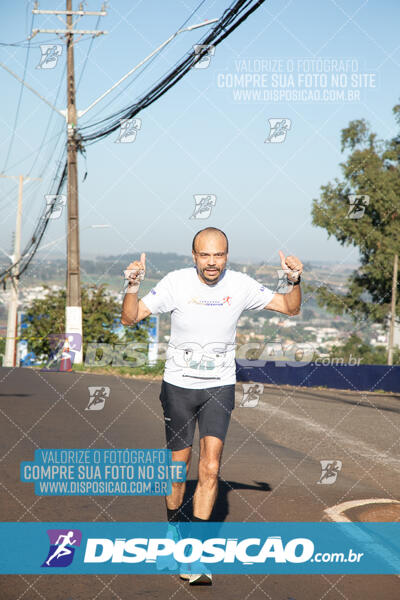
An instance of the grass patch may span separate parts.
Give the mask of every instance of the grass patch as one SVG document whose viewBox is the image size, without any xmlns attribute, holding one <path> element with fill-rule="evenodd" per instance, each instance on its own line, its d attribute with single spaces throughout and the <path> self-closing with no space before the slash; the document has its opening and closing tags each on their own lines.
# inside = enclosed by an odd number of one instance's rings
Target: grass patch
<svg viewBox="0 0 400 600">
<path fill-rule="evenodd" d="M 154 366 L 144 365 L 139 367 L 117 366 L 99 366 L 99 367 L 82 364 L 77 365 L 73 364 L 73 372 L 87 372 L 95 374 L 101 374 L 118 375 L 126 377 L 146 377 L 161 378 L 164 371 L 165 361 L 159 360 Z"/>
</svg>

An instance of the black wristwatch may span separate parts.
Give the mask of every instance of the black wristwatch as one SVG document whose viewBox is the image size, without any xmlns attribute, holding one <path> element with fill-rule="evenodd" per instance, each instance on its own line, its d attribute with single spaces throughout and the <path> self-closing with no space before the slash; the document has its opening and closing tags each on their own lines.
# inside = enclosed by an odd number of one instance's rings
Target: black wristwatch
<svg viewBox="0 0 400 600">
<path fill-rule="evenodd" d="M 296 281 L 292 281 L 288 279 L 287 278 L 288 283 L 289 283 L 294 286 L 297 285 L 299 285 L 301 280 L 301 276 L 299 275 L 298 279 Z"/>
</svg>

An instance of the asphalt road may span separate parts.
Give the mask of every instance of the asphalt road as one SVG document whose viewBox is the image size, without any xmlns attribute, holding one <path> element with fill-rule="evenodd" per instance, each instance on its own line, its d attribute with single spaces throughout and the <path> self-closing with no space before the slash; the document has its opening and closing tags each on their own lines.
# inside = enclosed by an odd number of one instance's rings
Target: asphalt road
<svg viewBox="0 0 400 600">
<path fill-rule="evenodd" d="M 353 506 L 346 514 L 351 520 L 392 521 L 400 519 L 400 509 L 393 501 L 400 498 L 400 396 L 266 386 L 255 407 L 242 407 L 242 384 L 237 384 L 236 404 L 223 455 L 219 495 L 213 516 L 217 521 L 319 521 L 328 519 L 324 510 L 341 503 L 369 499 L 387 499 L 390 503 Z M 165 521 L 165 510 L 163 497 L 35 497 L 33 484 L 19 482 L 19 462 L 32 460 L 36 448 L 164 448 L 164 426 L 159 398 L 160 380 L 144 380 L 80 373 L 45 373 L 28 369 L 4 369 L 0 370 L 0 504 L 2 521 Z M 393 575 L 370 576 L 334 575 L 254 575 L 215 576 L 213 587 L 194 588 L 174 575 L 162 574 L 154 576 L 7 575 L 0 578 L 0 600 L 101 600 L 143 598 L 176 600 L 217 597 L 232 600 L 398 600 L 400 596 L 400 577 Z M 102 410 L 85 410 L 89 401 L 88 386 L 109 386 L 110 394 Z M 342 467 L 334 484 L 319 484 L 322 460 L 341 461 Z M 194 491 L 197 463 L 195 458 L 188 478 L 187 499 Z M 197 457 L 198 442 L 196 437 L 193 451 Z"/>
</svg>

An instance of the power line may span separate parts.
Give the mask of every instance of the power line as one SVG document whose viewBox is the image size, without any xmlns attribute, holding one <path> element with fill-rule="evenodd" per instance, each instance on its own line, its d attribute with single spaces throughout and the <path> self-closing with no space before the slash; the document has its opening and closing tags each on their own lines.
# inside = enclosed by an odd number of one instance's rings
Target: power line
<svg viewBox="0 0 400 600">
<path fill-rule="evenodd" d="M 43 149 L 46 137 L 54 116 L 54 111 L 51 111 L 43 137 L 39 152 L 36 156 L 30 169 L 28 173 L 31 173 Z M 60 78 L 60 80 L 57 92 L 53 102 L 56 106 L 58 98 L 64 78 L 66 70 L 66 65 L 64 65 L 64 68 Z M 65 128 L 63 127 L 62 132 Z M 57 146 L 57 141 L 56 144 Z"/>
<path fill-rule="evenodd" d="M 21 275 L 25 272 L 32 260 L 38 249 L 53 213 L 56 207 L 57 197 L 60 195 L 67 177 L 67 161 L 65 161 L 62 173 L 59 179 L 57 187 L 54 193 L 54 199 L 50 206 L 45 206 L 40 220 L 36 227 L 36 228 L 27 247 L 24 251 L 24 255 L 25 261 L 21 267 L 19 275 Z M 0 278 L 1 280 L 1 273 Z"/>
<path fill-rule="evenodd" d="M 88 58 L 92 48 L 95 37 L 96 36 L 92 36 L 91 39 L 90 43 L 85 59 L 84 64 L 81 71 L 77 86 L 76 85 L 76 90 L 78 90 L 85 70 L 87 64 Z M 101 17 L 99 16 L 95 25 L 95 29 L 97 29 L 99 25 L 100 19 Z"/>
<path fill-rule="evenodd" d="M 6 280 L 12 275 L 12 271 L 18 266 L 18 278 L 23 274 L 28 267 L 39 246 L 56 206 L 57 197 L 61 192 L 66 179 L 67 171 L 67 163 L 65 160 L 62 172 L 58 179 L 57 187 L 54 193 L 54 201 L 49 205 L 43 208 L 42 214 L 28 243 L 21 254 L 19 260 L 14 263 L 0 273 L 0 280 L 5 284 Z"/>
<path fill-rule="evenodd" d="M 11 138 L 2 172 L 4 173 L 6 171 L 14 142 L 17 124 L 24 89 L 24 85 L 26 74 L 29 56 L 30 50 L 30 43 L 27 48 L 27 49 L 23 74 L 17 106 Z M 34 19 L 34 15 L 32 15 L 31 28 L 33 27 Z"/>
<path fill-rule="evenodd" d="M 132 105 L 113 114 L 92 125 L 86 126 L 80 129 L 81 132 L 92 129 L 96 126 L 104 124 L 103 128 L 93 132 L 82 135 L 82 143 L 93 143 L 97 140 L 109 135 L 120 127 L 121 119 L 131 119 L 165 94 L 171 88 L 177 84 L 179 80 L 183 78 L 197 62 L 206 55 L 210 46 L 216 47 L 227 37 L 266 0 L 236 0 L 223 14 L 221 18 L 214 27 L 196 46 L 204 47 L 198 52 L 194 50 L 186 55 L 179 64 L 145 94 L 142 98 Z"/>
<path fill-rule="evenodd" d="M 93 125 L 86 126 L 81 130 L 90 129 L 102 123 L 112 122 L 109 126 L 87 135 L 76 134 L 81 150 L 83 149 L 82 143 L 87 142 L 93 143 L 97 140 L 107 136 L 120 127 L 120 118 L 131 118 L 143 109 L 150 105 L 167 92 L 171 88 L 200 60 L 206 55 L 210 46 L 217 46 L 227 37 L 259 7 L 266 0 L 238 0 L 231 4 L 229 8 L 225 10 L 221 18 L 211 32 L 204 37 L 198 45 L 203 47 L 201 51 L 197 53 L 194 51 L 187 54 L 176 67 L 171 70 L 161 81 L 152 87 L 149 92 L 137 102 L 129 107 L 121 110 Z M 45 232 L 55 206 L 55 202 L 50 206 L 45 208 L 32 236 L 18 262 L 20 276 L 27 269 L 37 250 Z M 62 173 L 55 176 L 53 183 L 58 178 L 57 188 L 54 195 L 59 195 L 67 178 L 67 160 L 63 165 Z M 16 265 L 11 265 L 9 268 L 0 273 L 0 281 L 4 281 L 10 275 L 12 268 Z M 61 162 L 58 170 L 59 174 Z"/>
<path fill-rule="evenodd" d="M 57 146 L 61 139 L 61 135 L 64 131 L 64 127 L 48 140 L 44 145 L 47 145 L 56 138 L 56 142 L 51 151 L 49 156 L 49 160 L 46 161 L 42 170 L 39 174 L 39 178 L 42 182 L 36 190 L 32 191 L 31 187 L 28 193 L 30 194 L 28 207 L 25 212 L 26 216 L 30 213 L 33 205 L 39 193 L 40 188 L 43 183 L 45 175 L 52 165 L 50 158 L 55 155 Z M 6 210 L 11 204 L 15 205 L 15 191 L 12 187 L 0 200 L 1 205 L 0 210 Z M 17 165 L 26 160 L 33 154 L 37 153 L 40 148 L 37 148 L 36 150 L 20 161 L 16 165 Z M 33 169 L 32 168 L 27 172 L 29 177 Z M 58 165 L 62 160 L 62 154 L 61 157 L 57 163 Z M 38 184 L 40 182 L 36 181 L 32 185 Z M 54 186 L 54 177 L 51 185 Z M 10 169 L 14 167 L 15 165 L 11 165 Z M 65 152 L 65 146 L 62 151 Z"/>
<path fill-rule="evenodd" d="M 36 155 L 40 150 L 43 146 L 46 146 L 53 141 L 56 137 L 59 138 L 59 133 L 56 133 L 45 142 L 43 144 L 43 142 L 33 150 L 30 152 L 25 156 L 16 162 L 11 165 L 10 165 L 9 169 L 11 170 L 15 167 L 19 165 L 30 158 L 32 155 Z M 63 126 L 62 130 L 63 132 L 65 128 Z"/>
<path fill-rule="evenodd" d="M 131 78 L 129 82 L 121 91 L 118 96 L 113 98 L 108 102 L 94 115 L 93 114 L 92 122 L 87 123 L 85 127 L 91 126 L 96 123 L 95 119 L 109 106 L 115 102 L 116 102 L 118 98 L 124 94 L 135 82 L 160 56 L 164 52 L 165 46 L 150 60 L 143 65 L 143 66 L 134 77 Z M 191 19 L 198 11 L 201 7 L 207 0 L 202 0 L 198 5 L 192 12 L 189 16 L 180 26 L 176 31 L 175 34 L 180 30 L 184 28 Z"/>
<path fill-rule="evenodd" d="M 41 43 L 45 43 L 44 42 L 31 44 L 31 42 L 28 37 L 28 39 L 17 42 L 9 43 L 0 42 L 0 46 L 5 47 L 19 47 L 24 48 L 35 47 L 39 47 Z"/>
</svg>

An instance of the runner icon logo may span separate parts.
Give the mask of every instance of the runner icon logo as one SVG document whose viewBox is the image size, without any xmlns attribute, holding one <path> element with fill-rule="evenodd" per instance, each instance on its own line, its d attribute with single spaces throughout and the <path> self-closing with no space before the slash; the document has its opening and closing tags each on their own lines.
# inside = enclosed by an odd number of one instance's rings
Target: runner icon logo
<svg viewBox="0 0 400 600">
<path fill-rule="evenodd" d="M 270 129 L 269 136 L 265 139 L 265 143 L 281 143 L 285 141 L 287 133 L 291 128 L 291 120 L 287 118 L 272 118 L 268 120 Z"/>
<path fill-rule="evenodd" d="M 142 120 L 139 118 L 133 118 L 129 119 L 120 119 L 120 131 L 118 139 L 115 140 L 115 143 L 131 143 L 136 140 L 137 132 L 141 129 L 142 125 Z"/>
<path fill-rule="evenodd" d="M 322 472 L 319 481 L 316 483 L 321 484 L 331 484 L 335 483 L 338 475 L 342 467 L 342 462 L 339 460 L 321 460 L 320 463 Z"/>
<path fill-rule="evenodd" d="M 242 384 L 243 397 L 242 398 L 240 404 L 241 407 L 256 407 L 259 402 L 259 396 L 263 393 L 264 389 L 264 385 L 259 383 L 253 383 L 251 384 Z"/>
<path fill-rule="evenodd" d="M 38 69 L 51 69 L 55 68 L 58 62 L 58 59 L 62 53 L 62 45 L 56 44 L 44 44 L 40 46 L 41 56 L 39 64 L 35 67 Z"/>
<path fill-rule="evenodd" d="M 348 195 L 349 205 L 349 209 L 346 218 L 355 219 L 360 219 L 364 215 L 366 207 L 369 205 L 369 195 Z"/>
<path fill-rule="evenodd" d="M 89 402 L 85 410 L 102 410 L 105 404 L 105 400 L 109 398 L 110 394 L 110 388 L 106 386 L 89 386 L 88 388 L 90 399 L 89 397 Z"/>
<path fill-rule="evenodd" d="M 66 205 L 67 200 L 66 195 L 62 194 L 56 195 L 52 195 L 49 194 L 45 195 L 46 205 L 46 210 L 42 218 L 44 219 L 48 218 L 49 219 L 57 219 L 62 215 L 63 209 Z"/>
<path fill-rule="evenodd" d="M 195 205 L 194 210 L 189 219 L 206 219 L 210 216 L 212 209 L 216 204 L 216 200 L 217 198 L 215 194 L 194 194 Z"/>
<path fill-rule="evenodd" d="M 62 372 L 72 371 L 72 367 L 75 355 L 81 348 L 82 342 L 82 336 L 77 333 L 60 333 L 58 334 L 51 334 L 47 336 L 50 349 L 50 354 L 47 362 L 41 370 L 44 371 L 64 371 Z"/>
<path fill-rule="evenodd" d="M 203 55 L 193 64 L 194 68 L 199 69 L 203 69 L 208 68 L 211 61 L 211 57 L 215 54 L 215 45 L 203 45 L 199 44 L 193 46 L 194 51 L 196 55 Z"/>
<path fill-rule="evenodd" d="M 80 530 L 52 529 L 47 531 L 50 542 L 50 546 L 48 554 L 44 562 L 41 566 L 44 567 L 67 567 L 72 563 L 76 547 L 80 546 L 82 538 L 82 534 Z"/>
<path fill-rule="evenodd" d="M 287 273 L 285 270 L 281 269 L 277 269 L 278 279 L 278 281 L 276 289 L 276 293 L 287 293 L 289 284 L 288 283 L 287 277 Z"/>
</svg>

